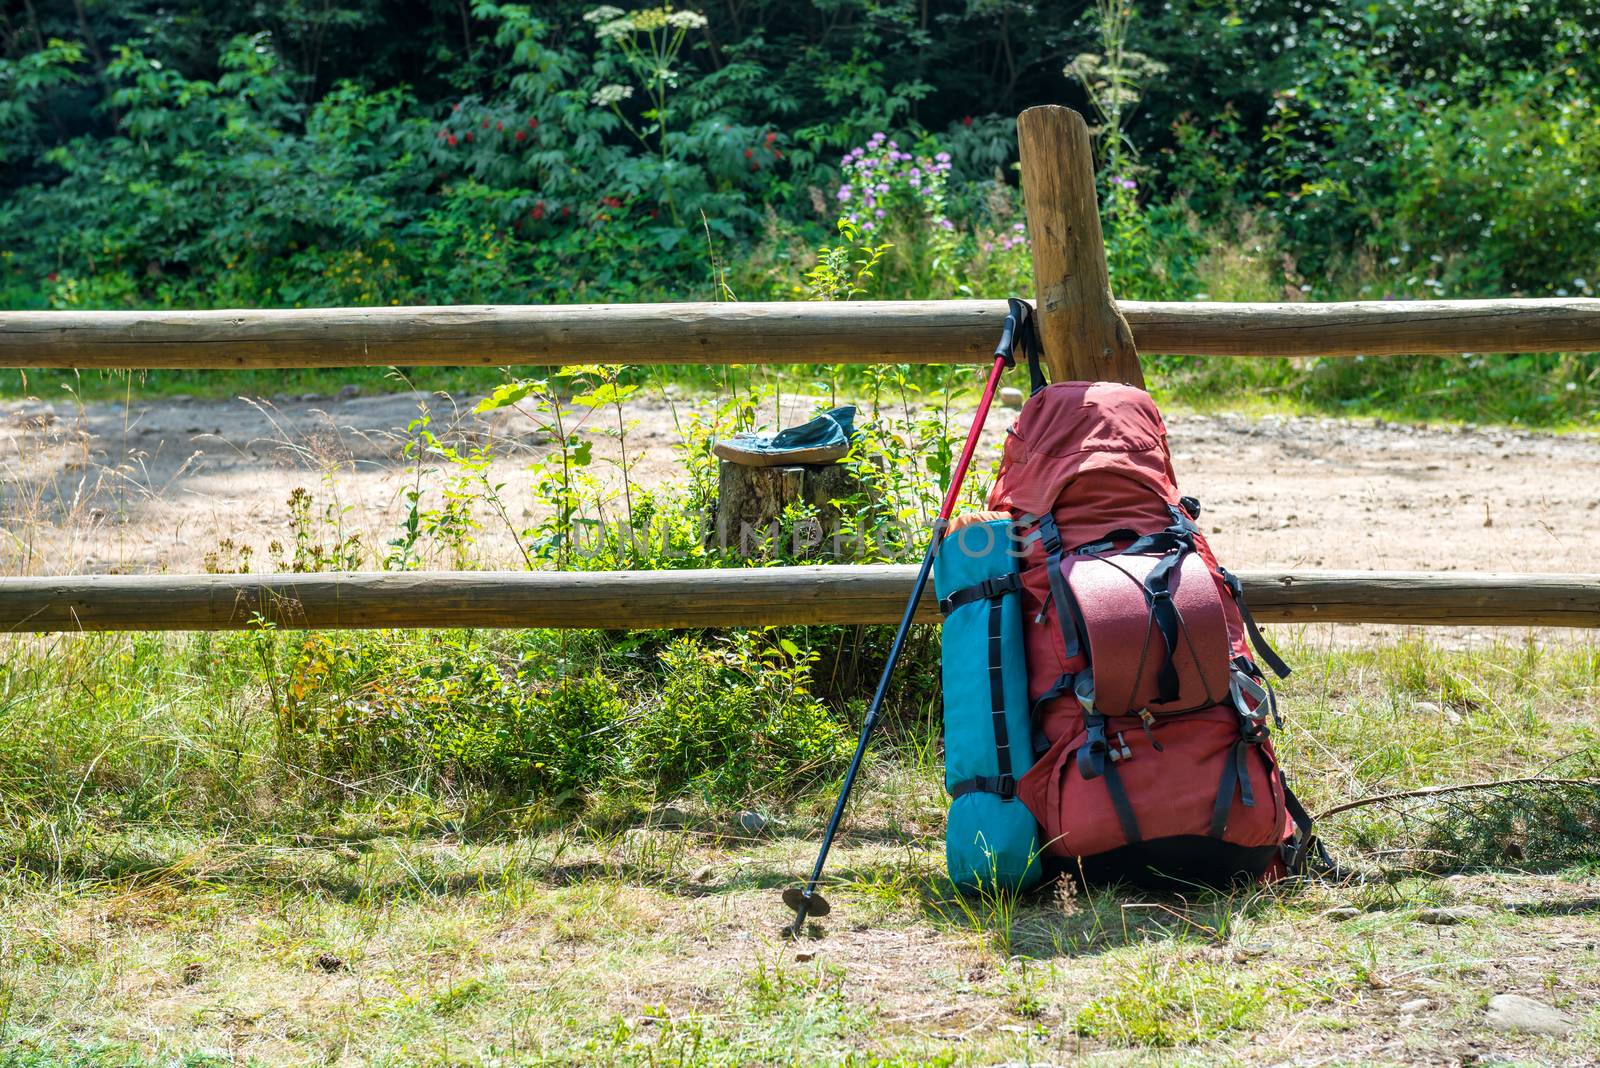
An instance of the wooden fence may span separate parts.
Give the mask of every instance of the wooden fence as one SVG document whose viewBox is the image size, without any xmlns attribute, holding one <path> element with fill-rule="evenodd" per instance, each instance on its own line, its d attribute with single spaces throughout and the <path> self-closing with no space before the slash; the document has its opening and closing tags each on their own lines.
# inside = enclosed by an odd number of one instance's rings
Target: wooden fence
<svg viewBox="0 0 1600 1068">
<path fill-rule="evenodd" d="M 0 367 L 117 369 L 642 363 L 977 363 L 989 360 L 1006 309 L 1003 300 L 437 307 L 189 312 L 0 312 Z M 243 629 L 267 620 L 285 627 L 558 627 L 655 628 L 892 622 L 903 608 L 916 569 L 896 566 L 811 566 L 654 572 L 464 572 L 18 577 L 0 579 L 0 629 L 12 631 Z M 1024 111 L 1017 122 L 1024 192 L 1034 262 L 1039 327 L 1052 380 L 1143 381 L 1137 350 L 1195 356 L 1325 356 L 1600 351 L 1600 299 L 1255 304 L 1114 302 L 1107 275 L 1087 128 L 1079 115 L 1060 107 Z M 1600 627 L 1600 576 L 1342 571 L 1244 571 L 1248 598 L 1262 620 Z"/>
<path fill-rule="evenodd" d="M 825 303 L 702 303 L 607 305 L 404 307 L 337 309 L 147 312 L 0 312 L 0 368 L 245 369 L 362 366 L 627 364 L 988 363 L 1006 311 L 1004 299 Z M 1199 356 L 1356 356 L 1600 350 L 1600 299 L 1510 299 L 1445 301 L 1312 303 L 1123 302 L 1120 306 L 1133 335 L 1147 352 Z"/>
<path fill-rule="evenodd" d="M 789 567 L 616 572 L 432 572 L 31 577 L 0 580 L 0 619 L 14 632 L 81 630 L 239 630 L 269 622 L 282 628 L 363 629 L 394 627 L 523 627 L 636 629 L 898 622 L 918 569 L 899 565 L 820 565 Z M 1254 614 L 1263 622 L 1376 622 L 1437 625 L 1600 626 L 1600 576 L 1292 570 L 1239 572 Z M 934 597 L 923 598 L 922 622 L 937 622 Z"/>
</svg>

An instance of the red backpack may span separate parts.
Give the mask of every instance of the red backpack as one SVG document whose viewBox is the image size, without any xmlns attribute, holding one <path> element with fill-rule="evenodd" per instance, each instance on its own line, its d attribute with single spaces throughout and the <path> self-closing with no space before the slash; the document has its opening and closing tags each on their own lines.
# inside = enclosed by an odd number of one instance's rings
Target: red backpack
<svg viewBox="0 0 1600 1068">
<path fill-rule="evenodd" d="M 1221 568 L 1196 525 L 1200 503 L 1178 494 L 1162 419 L 1147 392 L 1122 384 L 1069 382 L 1036 388 L 1009 434 L 989 507 L 1009 512 L 1026 550 L 1018 562 L 1037 761 L 1015 790 L 1039 822 L 1046 856 L 1095 880 L 1125 879 L 1148 885 L 1221 884 L 1297 872 L 1313 844 L 1310 819 L 1288 791 L 1270 740 L 1268 718 L 1277 726 L 1277 702 L 1250 649 L 1281 678 L 1289 670 L 1265 642 L 1248 613 L 1238 581 Z"/>
</svg>

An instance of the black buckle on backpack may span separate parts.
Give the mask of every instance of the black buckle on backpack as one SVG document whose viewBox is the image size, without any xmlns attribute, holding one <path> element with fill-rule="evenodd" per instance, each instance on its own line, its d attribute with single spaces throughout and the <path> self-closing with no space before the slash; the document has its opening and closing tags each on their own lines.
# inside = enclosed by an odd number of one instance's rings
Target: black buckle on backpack
<svg viewBox="0 0 1600 1068">
<path fill-rule="evenodd" d="M 1038 518 L 1036 531 L 1042 549 L 1047 556 L 1059 554 L 1063 548 L 1059 529 L 1052 515 L 1046 513 Z"/>
<path fill-rule="evenodd" d="M 982 792 L 997 795 L 1003 800 L 1008 801 L 1015 799 L 1017 782 L 1014 776 L 1008 773 L 996 776 L 976 776 L 953 784 L 948 791 L 953 800 L 970 793 Z"/>
<path fill-rule="evenodd" d="M 1085 741 L 1077 753 L 1077 763 L 1080 777 L 1087 781 L 1102 776 L 1105 770 L 1105 762 L 1110 749 L 1103 718 L 1087 724 Z"/>
<path fill-rule="evenodd" d="M 1016 591 L 1020 589 L 1020 577 L 1014 572 L 1006 575 L 992 578 L 954 592 L 949 597 L 939 600 L 939 610 L 945 615 L 966 604 L 978 601 L 994 599 Z"/>
</svg>

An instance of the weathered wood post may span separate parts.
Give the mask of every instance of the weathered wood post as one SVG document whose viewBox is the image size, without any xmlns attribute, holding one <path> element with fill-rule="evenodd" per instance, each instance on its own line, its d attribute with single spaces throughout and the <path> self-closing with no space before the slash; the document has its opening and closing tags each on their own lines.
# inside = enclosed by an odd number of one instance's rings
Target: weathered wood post
<svg viewBox="0 0 1600 1068">
<path fill-rule="evenodd" d="M 1017 119 L 1022 188 L 1035 276 L 1039 335 L 1051 381 L 1115 381 L 1145 385 L 1131 330 L 1113 299 L 1108 278 L 1089 131 L 1082 116 L 1067 107 L 1048 105 L 1026 109 Z"/>
</svg>

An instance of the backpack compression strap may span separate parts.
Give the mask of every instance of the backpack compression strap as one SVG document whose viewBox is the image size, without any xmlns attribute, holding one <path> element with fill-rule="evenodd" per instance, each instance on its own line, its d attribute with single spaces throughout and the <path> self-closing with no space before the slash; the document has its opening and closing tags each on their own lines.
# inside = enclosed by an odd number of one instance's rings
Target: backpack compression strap
<svg viewBox="0 0 1600 1068">
<path fill-rule="evenodd" d="M 1020 579 L 1016 572 L 1001 577 L 988 579 L 974 585 L 957 590 L 947 597 L 940 600 L 939 607 L 942 614 L 947 615 L 966 604 L 981 600 L 990 600 L 998 598 L 1006 594 L 1020 590 L 1021 586 Z"/>
<path fill-rule="evenodd" d="M 1059 529 L 1050 513 L 1037 517 L 1037 528 L 1028 538 L 1038 540 L 1047 558 L 1047 575 L 1050 599 L 1054 604 L 1066 662 L 1070 663 L 1080 655 L 1079 628 L 1076 601 L 1071 593 L 1062 570 L 1063 548 Z M 1039 698 L 1033 702 L 1031 712 L 1036 713 L 1046 703 L 1074 690 L 1076 679 L 1072 672 L 1061 675 Z"/>
<path fill-rule="evenodd" d="M 1296 826 L 1296 833 L 1289 843 L 1283 847 L 1283 860 L 1286 868 L 1291 875 L 1305 874 L 1309 868 L 1309 860 L 1313 852 L 1324 867 L 1324 872 L 1337 872 L 1337 866 L 1321 841 L 1314 833 L 1314 820 L 1289 787 L 1286 778 L 1283 782 L 1283 791 L 1287 809 Z"/>
<path fill-rule="evenodd" d="M 942 601 L 940 607 L 947 613 L 964 604 L 986 599 L 989 605 L 987 623 L 988 670 L 993 728 L 995 741 L 998 776 L 976 776 L 953 784 L 948 791 L 953 799 L 975 792 L 993 793 L 1008 802 L 1016 797 L 1016 785 L 1006 718 L 1002 630 L 1004 597 L 1021 587 L 1016 573 L 998 579 L 992 579 L 958 591 Z"/>
<path fill-rule="evenodd" d="M 1263 660 L 1279 678 L 1286 678 L 1292 671 L 1265 639 L 1261 633 L 1245 600 L 1242 585 L 1238 578 L 1226 570 L 1219 567 L 1219 571 L 1240 613 L 1252 645 Z"/>
</svg>

